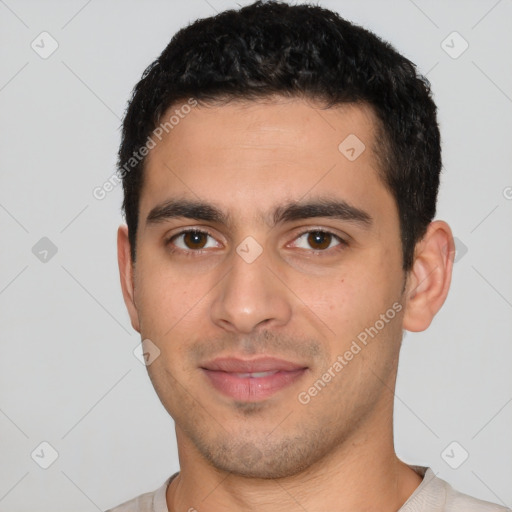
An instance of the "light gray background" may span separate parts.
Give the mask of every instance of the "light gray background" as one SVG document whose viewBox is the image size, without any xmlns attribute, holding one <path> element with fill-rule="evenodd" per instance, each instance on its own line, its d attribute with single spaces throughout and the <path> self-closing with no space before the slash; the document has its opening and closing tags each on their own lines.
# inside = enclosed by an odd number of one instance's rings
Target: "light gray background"
<svg viewBox="0 0 512 512">
<path fill-rule="evenodd" d="M 76 0 L 65 2 L 0 0 L 0 94 L 1 158 L 0 216 L 2 243 L 0 254 L 0 304 L 2 348 L 0 362 L 0 511 L 100 511 L 140 493 L 157 488 L 178 466 L 173 424 L 154 393 L 144 366 L 132 355 L 139 338 L 131 329 L 120 291 L 115 248 L 115 232 L 120 221 L 121 187 L 99 202 L 91 192 L 113 174 L 119 138 L 119 127 L 128 97 L 144 68 L 161 52 L 175 32 L 190 21 L 247 1 L 215 0 L 162 1 Z M 444 151 L 444 171 L 437 216 L 448 221 L 460 242 L 451 291 L 445 305 L 427 332 L 405 337 L 396 394 L 396 451 L 406 462 L 426 465 L 461 490 L 487 500 L 512 506 L 512 337 L 512 187 L 512 67 L 512 1 L 323 1 L 319 2 L 388 39 L 430 78 L 439 109 Z M 30 46 L 42 31 L 48 31 L 60 47 L 44 60 Z M 440 45 L 455 30 L 469 43 L 469 48 L 455 60 Z M 44 263 L 31 250 L 42 237 L 48 237 L 59 251 Z M 456 470 L 440 455 L 452 441 L 459 443 L 449 454 L 453 465 L 466 450 L 470 457 Z M 50 462 L 51 452 L 42 442 L 50 442 L 59 456 L 46 471 L 33 460 Z M 463 40 L 453 35 L 445 44 L 453 55 L 463 48 Z"/>
</svg>

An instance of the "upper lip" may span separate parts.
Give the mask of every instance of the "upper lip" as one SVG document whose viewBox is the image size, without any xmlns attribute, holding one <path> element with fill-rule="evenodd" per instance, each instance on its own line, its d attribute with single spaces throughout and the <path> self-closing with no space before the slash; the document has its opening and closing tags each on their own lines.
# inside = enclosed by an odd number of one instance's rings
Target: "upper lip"
<svg viewBox="0 0 512 512">
<path fill-rule="evenodd" d="M 218 358 L 201 365 L 203 369 L 215 371 L 222 371 L 230 373 L 250 373 L 272 371 L 292 371 L 306 368 L 306 366 L 281 359 L 270 357 L 263 357 L 249 360 L 230 357 Z"/>
</svg>

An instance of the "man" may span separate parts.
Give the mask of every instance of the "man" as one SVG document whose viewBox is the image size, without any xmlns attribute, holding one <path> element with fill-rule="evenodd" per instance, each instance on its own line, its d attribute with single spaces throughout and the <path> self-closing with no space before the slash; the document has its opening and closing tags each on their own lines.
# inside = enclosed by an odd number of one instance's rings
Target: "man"
<svg viewBox="0 0 512 512">
<path fill-rule="evenodd" d="M 181 470 L 158 489 L 117 507 L 113 511 L 368 511 L 502 511 L 506 509 L 458 493 L 427 468 L 407 465 L 396 456 L 393 444 L 393 396 L 403 330 L 425 331 L 447 297 L 455 248 L 449 225 L 434 218 L 441 165 L 439 130 L 429 88 L 411 63 L 371 33 L 318 6 L 259 3 L 199 21 L 179 32 L 137 85 L 125 118 L 119 160 L 127 225 L 118 230 L 118 249 L 122 288 L 132 325 L 141 334 L 149 376 L 164 407 L 175 421 Z"/>
</svg>

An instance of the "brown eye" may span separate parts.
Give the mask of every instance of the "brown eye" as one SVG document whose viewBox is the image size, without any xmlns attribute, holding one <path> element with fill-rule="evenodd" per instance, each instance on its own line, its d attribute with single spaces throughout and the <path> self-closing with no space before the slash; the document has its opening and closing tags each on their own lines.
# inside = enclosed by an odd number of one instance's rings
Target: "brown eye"
<svg viewBox="0 0 512 512">
<path fill-rule="evenodd" d="M 201 249 L 205 247 L 207 240 L 208 234 L 203 232 L 195 231 L 190 231 L 183 234 L 183 241 L 187 248 L 192 249 Z"/>
<path fill-rule="evenodd" d="M 329 233 L 320 231 L 313 231 L 308 234 L 307 241 L 311 248 L 318 250 L 322 250 L 327 249 L 330 245 L 333 239 L 333 235 Z"/>
<path fill-rule="evenodd" d="M 172 248 L 176 248 L 184 252 L 192 253 L 196 252 L 200 253 L 204 249 L 218 248 L 221 246 L 212 235 L 205 231 L 197 230 L 185 230 L 173 236 L 167 243 Z"/>
<path fill-rule="evenodd" d="M 325 230 L 317 229 L 315 230 L 307 231 L 298 236 L 293 244 L 293 246 L 301 249 L 310 250 L 321 252 L 325 252 L 336 247 L 341 248 L 348 245 L 340 236 Z"/>
</svg>

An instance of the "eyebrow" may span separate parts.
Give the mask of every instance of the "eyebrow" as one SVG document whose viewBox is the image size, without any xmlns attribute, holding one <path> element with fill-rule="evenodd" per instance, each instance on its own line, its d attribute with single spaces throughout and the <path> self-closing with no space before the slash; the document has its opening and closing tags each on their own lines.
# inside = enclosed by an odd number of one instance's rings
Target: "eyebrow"
<svg viewBox="0 0 512 512">
<path fill-rule="evenodd" d="M 276 207 L 271 215 L 271 227 L 281 223 L 320 217 L 333 218 L 353 223 L 367 229 L 372 225 L 373 219 L 369 213 L 359 208 L 353 206 L 341 199 L 319 198 L 305 202 L 292 201 L 280 206 Z M 186 218 L 201 221 L 206 221 L 226 225 L 232 224 L 232 217 L 214 205 L 207 202 L 183 199 L 170 199 L 152 208 L 146 219 L 146 225 L 157 224 L 175 218 Z"/>
</svg>

